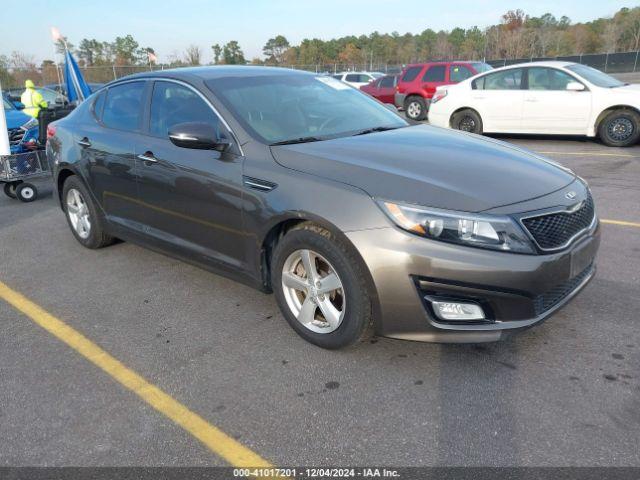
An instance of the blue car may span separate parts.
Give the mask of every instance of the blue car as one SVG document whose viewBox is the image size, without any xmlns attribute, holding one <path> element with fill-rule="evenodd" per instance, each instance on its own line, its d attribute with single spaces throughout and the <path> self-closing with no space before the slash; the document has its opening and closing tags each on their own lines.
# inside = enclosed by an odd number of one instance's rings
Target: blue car
<svg viewBox="0 0 640 480">
<path fill-rule="evenodd" d="M 23 153 L 30 150 L 28 147 L 36 144 L 38 137 L 38 121 L 34 118 L 26 114 L 11 101 L 4 97 L 3 102 L 9 136 L 10 146 L 10 150 L 12 154 Z"/>
</svg>

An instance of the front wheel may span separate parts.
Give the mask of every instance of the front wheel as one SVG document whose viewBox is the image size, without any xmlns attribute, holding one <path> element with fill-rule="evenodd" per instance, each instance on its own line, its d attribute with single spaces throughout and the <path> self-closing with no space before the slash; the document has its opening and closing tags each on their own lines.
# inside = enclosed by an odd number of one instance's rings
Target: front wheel
<svg viewBox="0 0 640 480">
<path fill-rule="evenodd" d="M 33 185 L 29 183 L 20 183 L 15 189 L 15 194 L 18 199 L 25 203 L 32 202 L 37 198 L 37 188 Z"/>
<path fill-rule="evenodd" d="M 271 265 L 271 280 L 278 304 L 287 322 L 304 339 L 323 348 L 336 349 L 353 344 L 369 332 L 372 319 L 371 294 L 366 283 L 362 262 L 350 245 L 329 231 L 312 223 L 306 222 L 289 231 L 275 247 Z"/>
<path fill-rule="evenodd" d="M 640 118 L 635 112 L 628 110 L 615 110 L 607 115 L 602 121 L 599 126 L 599 136 L 605 145 L 615 147 L 626 147 L 631 146 L 637 143 L 640 137 Z"/>
<path fill-rule="evenodd" d="M 466 109 L 456 113 L 452 116 L 451 123 L 452 128 L 463 131 L 476 134 L 482 134 L 482 121 L 478 113 L 470 109 Z"/>
</svg>

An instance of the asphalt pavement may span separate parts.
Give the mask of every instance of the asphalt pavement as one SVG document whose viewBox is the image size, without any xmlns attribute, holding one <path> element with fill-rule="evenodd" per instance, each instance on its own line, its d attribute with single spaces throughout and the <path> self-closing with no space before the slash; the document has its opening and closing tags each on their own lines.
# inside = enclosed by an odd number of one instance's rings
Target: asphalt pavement
<svg viewBox="0 0 640 480">
<path fill-rule="evenodd" d="M 377 338 L 343 351 L 325 351 L 301 340 L 282 318 L 273 298 L 227 279 L 125 242 L 94 252 L 77 244 L 45 184 L 42 199 L 28 204 L 0 197 L 0 280 L 81 334 L 234 440 L 276 465 L 501 466 L 640 466 L 640 177 L 640 147 L 617 149 L 579 138 L 501 137 L 505 140 L 544 154 L 575 170 L 591 184 L 600 218 L 624 223 L 604 223 L 597 278 L 569 305 L 543 324 L 499 343 L 476 345 L 442 345 Z M 190 433 L 12 306 L 0 299 L 0 466 L 226 465 L 223 459 Z"/>
</svg>

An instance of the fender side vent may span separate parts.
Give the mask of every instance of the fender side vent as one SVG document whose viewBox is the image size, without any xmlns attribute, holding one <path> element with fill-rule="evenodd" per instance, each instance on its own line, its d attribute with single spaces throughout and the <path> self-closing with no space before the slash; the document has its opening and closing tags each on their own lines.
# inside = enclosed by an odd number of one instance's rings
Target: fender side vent
<svg viewBox="0 0 640 480">
<path fill-rule="evenodd" d="M 268 192 L 273 190 L 278 186 L 275 183 L 253 177 L 243 176 L 243 182 L 245 187 L 264 192 Z"/>
</svg>

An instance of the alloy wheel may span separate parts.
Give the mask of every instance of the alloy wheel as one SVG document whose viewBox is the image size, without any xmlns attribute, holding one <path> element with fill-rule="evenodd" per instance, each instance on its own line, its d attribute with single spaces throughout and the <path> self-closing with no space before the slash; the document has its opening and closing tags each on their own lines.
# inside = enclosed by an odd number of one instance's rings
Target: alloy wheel
<svg viewBox="0 0 640 480">
<path fill-rule="evenodd" d="M 91 230 L 91 221 L 89 209 L 80 191 L 74 188 L 72 188 L 68 191 L 66 200 L 67 212 L 71 225 L 80 238 L 85 239 L 89 237 Z"/>
<path fill-rule="evenodd" d="M 321 255 L 311 250 L 303 249 L 292 252 L 284 263 L 282 274 L 282 288 L 288 307 L 297 320 L 306 328 L 316 333 L 329 333 L 335 331 L 343 321 L 346 303 L 343 284 L 333 266 Z"/>
<path fill-rule="evenodd" d="M 420 104 L 416 101 L 413 101 L 408 104 L 407 109 L 407 114 L 410 118 L 415 119 L 419 117 L 422 109 Z"/>
</svg>

